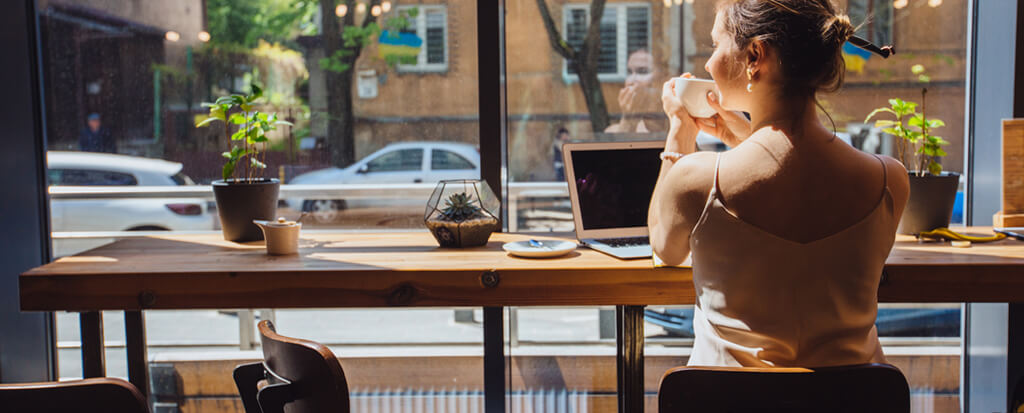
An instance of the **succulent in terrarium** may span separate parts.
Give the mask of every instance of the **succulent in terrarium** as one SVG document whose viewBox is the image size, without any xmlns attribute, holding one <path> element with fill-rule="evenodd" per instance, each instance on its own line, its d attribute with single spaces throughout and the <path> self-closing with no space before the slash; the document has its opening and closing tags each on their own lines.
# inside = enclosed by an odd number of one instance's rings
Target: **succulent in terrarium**
<svg viewBox="0 0 1024 413">
<path fill-rule="evenodd" d="M 463 221 L 478 216 L 481 209 L 475 200 L 471 198 L 467 192 L 454 193 L 445 200 L 445 207 L 441 212 L 445 219 L 452 221 Z"/>
</svg>

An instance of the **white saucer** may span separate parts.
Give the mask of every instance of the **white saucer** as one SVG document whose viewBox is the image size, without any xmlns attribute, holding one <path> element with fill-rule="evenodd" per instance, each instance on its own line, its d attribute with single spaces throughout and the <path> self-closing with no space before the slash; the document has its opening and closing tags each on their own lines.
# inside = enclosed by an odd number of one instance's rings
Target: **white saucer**
<svg viewBox="0 0 1024 413">
<path fill-rule="evenodd" d="M 503 245 L 503 249 L 510 254 L 515 256 L 535 258 L 546 257 L 555 257 L 563 255 L 575 250 L 577 246 L 576 242 L 560 240 L 536 240 L 541 243 L 540 247 L 530 245 L 529 241 L 510 242 Z"/>
</svg>

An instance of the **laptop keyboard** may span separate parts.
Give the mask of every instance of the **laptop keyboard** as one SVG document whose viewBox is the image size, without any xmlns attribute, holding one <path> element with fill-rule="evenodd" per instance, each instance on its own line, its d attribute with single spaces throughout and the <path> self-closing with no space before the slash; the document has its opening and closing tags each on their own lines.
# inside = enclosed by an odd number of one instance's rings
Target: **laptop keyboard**
<svg viewBox="0 0 1024 413">
<path fill-rule="evenodd" d="M 649 238 L 645 236 L 643 237 L 627 237 L 619 238 L 597 239 L 596 241 L 600 242 L 613 247 L 619 248 L 646 245 L 650 245 Z"/>
</svg>

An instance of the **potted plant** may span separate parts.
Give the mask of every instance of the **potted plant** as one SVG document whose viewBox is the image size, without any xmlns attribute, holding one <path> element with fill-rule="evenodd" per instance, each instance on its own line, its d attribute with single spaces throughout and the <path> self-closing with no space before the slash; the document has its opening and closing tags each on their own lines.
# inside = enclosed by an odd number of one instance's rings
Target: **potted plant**
<svg viewBox="0 0 1024 413">
<path fill-rule="evenodd" d="M 217 121 L 224 122 L 224 138 L 231 143 L 231 150 L 222 154 L 226 160 L 222 170 L 222 179 L 212 183 L 223 234 L 226 240 L 237 242 L 257 241 L 263 239 L 263 233 L 253 220 L 273 220 L 276 216 L 280 182 L 276 179 L 264 177 L 266 150 L 269 140 L 265 133 L 276 129 L 277 125 L 290 124 L 277 118 L 276 114 L 266 114 L 256 109 L 255 104 L 262 96 L 262 91 L 257 85 L 251 85 L 251 91 L 248 95 L 234 94 L 218 98 L 214 103 L 203 103 L 204 107 L 209 107 L 209 116 L 197 123 L 196 127 L 205 127 Z M 232 133 L 232 125 L 238 128 Z"/>
<path fill-rule="evenodd" d="M 897 146 L 899 160 L 907 167 L 910 178 L 910 197 L 901 217 L 897 232 L 903 234 L 915 234 L 948 226 L 951 219 L 960 175 L 954 172 L 943 172 L 939 159 L 947 154 L 941 147 L 950 144 L 942 138 L 932 134 L 932 130 L 946 125 L 942 120 L 926 117 L 926 101 L 927 87 L 922 87 L 921 96 L 920 113 L 917 103 L 895 98 L 889 99 L 890 106 L 876 109 L 867 116 L 865 123 L 880 113 L 888 113 L 894 116 L 894 120 L 877 120 L 874 126 L 882 128 L 884 132 L 898 137 Z M 912 73 L 918 76 L 918 81 L 925 84 L 930 83 L 930 77 L 926 74 L 923 66 L 918 64 L 911 67 Z"/>
<path fill-rule="evenodd" d="M 424 222 L 441 247 L 469 247 L 485 245 L 491 233 L 500 229 L 500 224 L 496 214 L 499 208 L 498 202 L 486 182 L 478 180 L 444 180 L 439 183 L 432 194 L 425 213 Z"/>
</svg>

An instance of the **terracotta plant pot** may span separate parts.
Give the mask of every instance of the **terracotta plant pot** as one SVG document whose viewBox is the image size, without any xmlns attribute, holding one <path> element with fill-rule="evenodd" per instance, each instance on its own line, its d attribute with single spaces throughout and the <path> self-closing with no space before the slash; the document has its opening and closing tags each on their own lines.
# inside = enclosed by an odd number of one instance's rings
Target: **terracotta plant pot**
<svg viewBox="0 0 1024 413">
<path fill-rule="evenodd" d="M 910 172 L 910 197 L 899 221 L 898 233 L 912 235 L 942 227 L 947 227 L 951 221 L 960 175 L 953 172 L 945 172 L 937 176 L 932 175 L 916 176 L 914 172 Z"/>
<path fill-rule="evenodd" d="M 223 234 L 226 241 L 241 242 L 258 241 L 264 239 L 263 232 L 252 220 L 262 220 L 271 221 L 276 220 L 276 208 L 278 203 L 280 182 L 276 179 L 262 178 L 253 182 L 229 180 L 219 180 L 212 183 L 215 198 Z"/>
</svg>

